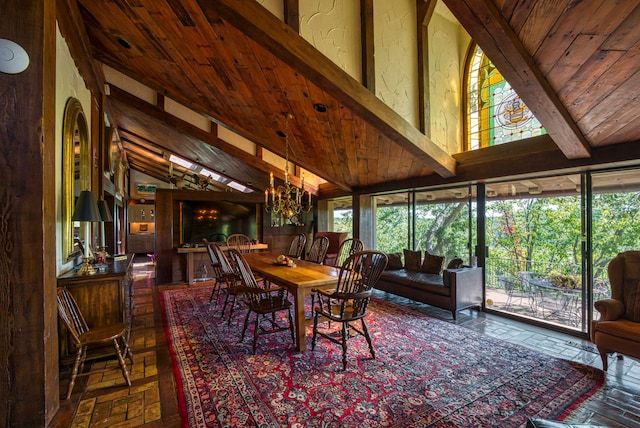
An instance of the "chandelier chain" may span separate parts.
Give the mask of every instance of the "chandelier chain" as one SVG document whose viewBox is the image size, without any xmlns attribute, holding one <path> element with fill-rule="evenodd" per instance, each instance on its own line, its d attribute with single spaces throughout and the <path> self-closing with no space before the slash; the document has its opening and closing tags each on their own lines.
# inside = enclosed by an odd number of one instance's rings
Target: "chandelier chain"
<svg viewBox="0 0 640 428">
<path fill-rule="evenodd" d="M 302 182 L 301 188 L 292 185 L 289 180 L 289 138 L 288 140 L 289 128 L 288 121 L 292 116 L 288 113 L 284 113 L 285 119 L 285 180 L 283 186 L 274 187 L 273 172 L 270 173 L 270 182 L 269 186 L 265 191 L 265 211 L 269 213 L 278 214 L 288 220 L 301 214 L 309 212 L 312 208 L 311 193 L 304 188 L 304 171 L 301 176 Z"/>
</svg>

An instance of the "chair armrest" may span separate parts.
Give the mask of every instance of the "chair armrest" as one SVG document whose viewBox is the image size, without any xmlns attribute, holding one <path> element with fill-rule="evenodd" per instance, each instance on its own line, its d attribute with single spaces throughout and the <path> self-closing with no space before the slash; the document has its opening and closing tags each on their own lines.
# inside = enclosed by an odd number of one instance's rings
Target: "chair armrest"
<svg viewBox="0 0 640 428">
<path fill-rule="evenodd" d="M 316 289 L 315 288 L 311 290 L 312 292 L 321 294 L 321 295 L 329 297 L 332 297 L 335 291 L 336 290 L 332 290 Z"/>
<path fill-rule="evenodd" d="M 614 321 L 618 319 L 623 315 L 624 311 L 624 304 L 622 301 L 614 299 L 605 299 L 594 302 L 595 309 L 601 314 L 601 321 Z"/>
</svg>

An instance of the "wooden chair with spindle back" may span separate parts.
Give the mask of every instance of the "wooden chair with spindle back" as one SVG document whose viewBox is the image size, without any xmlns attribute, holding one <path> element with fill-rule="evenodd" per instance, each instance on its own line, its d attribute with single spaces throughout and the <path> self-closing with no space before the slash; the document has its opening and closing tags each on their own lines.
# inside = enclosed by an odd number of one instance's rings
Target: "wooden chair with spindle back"
<svg viewBox="0 0 640 428">
<path fill-rule="evenodd" d="M 135 363 L 127 340 L 128 328 L 125 323 L 120 322 L 104 326 L 89 327 L 79 308 L 74 296 L 65 287 L 57 287 L 57 295 L 58 315 L 66 327 L 77 350 L 69 384 L 66 399 L 70 399 L 77 376 L 86 375 L 90 373 L 83 373 L 84 365 L 88 348 L 112 343 L 124 378 L 128 386 L 132 386 L 124 357 L 127 356 L 132 364 Z"/>
</svg>

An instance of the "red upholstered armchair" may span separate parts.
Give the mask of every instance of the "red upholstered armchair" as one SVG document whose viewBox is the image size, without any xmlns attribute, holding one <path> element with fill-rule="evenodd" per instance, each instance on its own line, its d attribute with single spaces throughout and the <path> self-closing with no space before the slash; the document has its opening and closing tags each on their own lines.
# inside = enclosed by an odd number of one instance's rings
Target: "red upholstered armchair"
<svg viewBox="0 0 640 428">
<path fill-rule="evenodd" d="M 617 255 L 608 265 L 608 274 L 611 287 L 611 298 L 597 301 L 594 305 L 596 310 L 600 313 L 600 319 L 592 321 L 591 332 L 591 339 L 597 346 L 602 359 L 603 369 L 607 371 L 608 365 L 607 353 L 614 352 L 640 358 L 640 251 L 627 251 Z"/>
<path fill-rule="evenodd" d="M 347 232 L 326 232 L 318 232 L 314 235 L 314 239 L 323 236 L 327 237 L 329 240 L 329 245 L 325 259 L 323 264 L 332 266 L 334 261 L 337 257 L 339 249 L 341 244 L 347 237 Z"/>
</svg>

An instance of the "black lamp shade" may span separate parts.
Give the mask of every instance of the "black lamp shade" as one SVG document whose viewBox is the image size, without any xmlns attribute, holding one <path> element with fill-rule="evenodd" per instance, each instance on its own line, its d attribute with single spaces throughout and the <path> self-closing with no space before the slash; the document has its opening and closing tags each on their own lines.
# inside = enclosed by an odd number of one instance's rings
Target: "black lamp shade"
<svg viewBox="0 0 640 428">
<path fill-rule="evenodd" d="M 100 213 L 101 219 L 101 221 L 106 222 L 112 222 L 113 220 L 109 207 L 106 201 L 104 200 L 98 200 L 97 205 Z"/>
<path fill-rule="evenodd" d="M 73 221 L 79 221 L 98 222 L 102 220 L 95 198 L 92 192 L 84 189 L 80 194 L 76 202 L 72 218 Z"/>
</svg>

